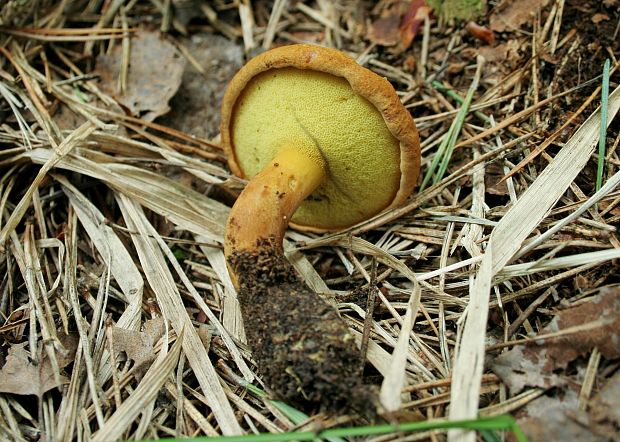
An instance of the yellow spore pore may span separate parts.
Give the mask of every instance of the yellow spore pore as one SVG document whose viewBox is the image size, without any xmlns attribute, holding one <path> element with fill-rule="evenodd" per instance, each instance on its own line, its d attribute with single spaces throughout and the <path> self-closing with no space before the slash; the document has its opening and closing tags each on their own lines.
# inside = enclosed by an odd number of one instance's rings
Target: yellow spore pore
<svg viewBox="0 0 620 442">
<path fill-rule="evenodd" d="M 400 177 L 400 143 L 389 131 L 380 112 L 368 101 L 355 93 L 344 78 L 321 72 L 291 68 L 280 68 L 267 71 L 255 76 L 246 86 L 236 102 L 232 126 L 232 141 L 238 163 L 246 178 L 250 179 L 266 166 L 283 148 L 298 148 L 318 164 L 325 164 L 326 177 L 322 183 L 302 204 L 291 220 L 298 225 L 331 230 L 348 227 L 379 212 L 391 204 L 399 187 Z"/>
</svg>

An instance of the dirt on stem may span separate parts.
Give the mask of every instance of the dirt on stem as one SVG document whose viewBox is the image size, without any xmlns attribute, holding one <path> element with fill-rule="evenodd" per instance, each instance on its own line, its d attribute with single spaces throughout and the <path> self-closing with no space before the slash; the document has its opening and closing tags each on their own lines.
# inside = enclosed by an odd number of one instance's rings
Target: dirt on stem
<svg viewBox="0 0 620 442">
<path fill-rule="evenodd" d="M 362 382 L 360 353 L 346 325 L 335 309 L 304 285 L 293 268 L 284 258 L 272 240 L 258 240 L 256 250 L 235 252 L 227 260 L 237 278 L 239 286 L 239 297 L 247 338 L 263 380 L 276 396 L 305 410 L 321 410 L 331 412 L 353 411 L 365 417 L 374 417 L 376 410 L 375 396 Z"/>
</svg>

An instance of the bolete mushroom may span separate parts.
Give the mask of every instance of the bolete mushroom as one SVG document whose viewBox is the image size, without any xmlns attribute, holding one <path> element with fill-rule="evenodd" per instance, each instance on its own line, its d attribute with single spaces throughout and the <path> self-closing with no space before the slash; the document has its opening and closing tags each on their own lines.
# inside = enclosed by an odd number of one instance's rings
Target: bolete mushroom
<svg viewBox="0 0 620 442">
<path fill-rule="evenodd" d="M 319 405 L 332 410 L 348 407 L 364 407 L 369 397 L 361 382 L 359 353 L 345 323 L 331 306 L 300 282 L 293 268 L 283 257 L 283 236 L 289 224 L 305 231 L 324 232 L 347 228 L 391 207 L 401 204 L 412 191 L 418 176 L 420 157 L 418 133 L 411 116 L 401 103 L 390 83 L 337 50 L 310 45 L 293 45 L 270 50 L 249 61 L 233 78 L 226 92 L 222 108 L 221 138 L 231 169 L 236 175 L 250 180 L 232 208 L 226 228 L 225 251 L 232 279 L 237 287 L 249 343 L 264 379 L 275 394 L 296 403 Z"/>
</svg>

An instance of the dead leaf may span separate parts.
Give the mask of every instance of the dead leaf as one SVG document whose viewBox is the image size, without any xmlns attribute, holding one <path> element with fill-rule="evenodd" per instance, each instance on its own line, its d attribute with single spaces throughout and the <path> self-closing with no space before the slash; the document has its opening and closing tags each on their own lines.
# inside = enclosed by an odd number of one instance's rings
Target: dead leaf
<svg viewBox="0 0 620 442">
<path fill-rule="evenodd" d="M 566 380 L 552 372 L 549 373 L 545 371 L 544 366 L 548 362 L 544 353 L 541 349 L 534 349 L 524 346 L 516 346 L 515 348 L 501 355 L 494 360 L 492 364 L 492 369 L 510 389 L 511 394 L 516 394 L 523 390 L 526 386 L 546 388 L 561 386 L 566 384 Z"/>
<path fill-rule="evenodd" d="M 9 349 L 6 362 L 0 371 L 0 392 L 21 395 L 35 395 L 41 398 L 44 393 L 68 382 L 68 377 L 59 375 L 60 383 L 56 382 L 52 365 L 41 343 L 37 350 L 39 363 L 35 366 L 30 357 L 30 352 L 25 349 L 28 343 L 13 344 Z M 73 362 L 79 339 L 76 335 L 60 335 L 59 339 L 62 349 L 56 352 L 57 366 L 61 369 Z"/>
<path fill-rule="evenodd" d="M 487 63 L 500 62 L 507 64 L 510 66 L 516 66 L 521 58 L 519 52 L 520 46 L 519 41 L 513 39 L 505 43 L 494 46 L 484 46 L 479 49 L 479 54 L 483 56 Z"/>
<path fill-rule="evenodd" d="M 620 372 L 616 372 L 604 385 L 603 387 L 590 402 L 590 415 L 599 427 L 601 432 L 617 435 L 616 429 L 620 428 Z"/>
<path fill-rule="evenodd" d="M 182 82 L 177 93 L 170 102 L 171 111 L 157 121 L 162 124 L 200 138 L 210 139 L 219 133 L 220 115 L 220 107 L 227 84 L 230 79 L 243 63 L 243 51 L 241 47 L 230 40 L 218 35 L 204 33 L 195 35 L 180 42 L 201 66 L 205 73 L 200 73 L 190 62 L 186 66 L 182 78 Z"/>
<path fill-rule="evenodd" d="M 385 9 L 381 12 L 380 17 L 371 23 L 367 36 L 369 40 L 376 44 L 384 46 L 398 46 L 395 51 L 399 54 L 409 47 L 424 22 L 425 18 L 429 16 L 432 10 L 423 0 L 414 0 L 410 2 L 400 1 Z"/>
<path fill-rule="evenodd" d="M 403 50 L 408 48 L 417 34 L 419 29 L 422 25 L 427 17 L 429 17 L 432 10 L 429 6 L 427 6 L 424 0 L 413 0 L 403 18 L 399 29 L 401 33 L 401 45 Z"/>
<path fill-rule="evenodd" d="M 556 332 L 598 320 L 603 321 L 604 325 L 594 329 L 568 334 L 564 337 L 546 340 L 539 344 L 520 345 L 496 358 L 492 364 L 492 369 L 510 389 L 513 394 L 520 392 L 526 385 L 547 388 L 566 384 L 564 378 L 556 374 L 556 370 L 566 368 L 569 362 L 589 353 L 596 346 L 605 358 L 612 359 L 620 357 L 620 288 L 615 287 L 601 289 L 600 294 L 577 306 L 559 312 L 550 323 L 539 334 Z"/>
<path fill-rule="evenodd" d="M 466 30 L 474 37 L 484 42 L 489 45 L 494 43 L 495 39 L 495 35 L 491 30 L 484 26 L 482 26 L 472 21 L 469 21 L 466 26 Z"/>
<path fill-rule="evenodd" d="M 127 330 L 123 328 L 115 327 L 112 330 L 112 336 L 114 349 L 117 354 L 123 352 L 126 354 L 127 358 L 134 361 L 133 369 L 135 378 L 140 381 L 156 357 L 154 350 L 154 345 L 164 333 L 164 320 L 160 317 L 146 321 L 144 325 L 144 331 Z"/>
<path fill-rule="evenodd" d="M 595 24 L 597 24 L 603 21 L 610 20 L 610 18 L 607 14 L 601 13 L 597 13 L 592 16 L 591 21 Z"/>
<path fill-rule="evenodd" d="M 185 63 L 185 59 L 179 55 L 173 45 L 161 37 L 161 33 L 142 29 L 132 35 L 131 42 L 130 62 L 127 77 L 126 89 L 121 93 L 118 88 L 122 57 L 122 45 L 118 44 L 114 47 L 110 54 L 97 57 L 95 72 L 100 76 L 100 86 L 102 90 L 110 95 L 133 116 L 142 118 L 150 122 L 169 111 L 168 101 L 174 96 L 180 86 Z"/>
<path fill-rule="evenodd" d="M 546 62 L 555 65 L 559 63 L 562 59 L 562 57 L 561 56 L 557 54 L 553 55 L 547 50 L 542 50 L 540 54 L 540 58 Z"/>
<path fill-rule="evenodd" d="M 174 19 L 180 23 L 185 28 L 192 20 L 197 18 L 203 16 L 200 6 L 200 0 L 172 0 L 172 5 L 174 9 Z"/>
<path fill-rule="evenodd" d="M 553 440 L 560 440 L 564 442 L 599 441 L 609 441 L 618 439 L 618 428 L 620 428 L 620 372 L 616 372 L 614 376 L 605 383 L 603 387 L 590 402 L 588 413 L 578 408 L 578 393 L 571 388 L 553 393 L 553 397 L 543 396 L 531 402 L 524 408 L 518 421 L 520 427 L 531 442 L 545 442 Z"/>
<path fill-rule="evenodd" d="M 610 214 L 616 216 L 620 215 L 620 207 L 619 205 L 615 205 L 613 201 L 610 201 L 604 200 L 599 203 L 600 210 L 602 211 L 606 210 L 611 206 L 613 207 L 607 212 Z"/>
<path fill-rule="evenodd" d="M 575 442 L 588 441 L 597 442 L 610 440 L 594 431 L 588 412 L 579 409 L 577 394 L 570 390 L 562 394 L 558 394 L 554 397 L 543 396 L 529 403 L 524 410 L 524 417 L 518 419 L 518 424 L 530 442 L 545 442 L 552 441 Z"/>
<path fill-rule="evenodd" d="M 590 352 L 594 347 L 598 347 L 602 355 L 608 359 L 614 359 L 620 357 L 620 287 L 607 287 L 602 289 L 598 295 L 579 305 L 559 312 L 548 326 L 543 329 L 541 333 L 547 333 L 562 330 L 597 320 L 605 321 L 606 325 L 596 329 L 575 333 L 559 339 L 555 339 L 545 344 L 549 351 L 549 355 L 556 362 L 554 369 L 560 367 L 564 368 L 571 361 Z"/>
<path fill-rule="evenodd" d="M 489 21 L 491 30 L 496 32 L 513 31 L 517 30 L 526 23 L 532 22 L 537 12 L 548 4 L 550 0 L 523 0 L 519 1 L 503 0 L 490 15 Z"/>
<path fill-rule="evenodd" d="M 503 168 L 499 164 L 495 163 L 489 163 L 485 168 L 485 189 L 487 193 L 494 195 L 498 195 L 503 196 L 508 195 L 508 187 L 506 181 L 503 179 L 505 175 Z"/>
<path fill-rule="evenodd" d="M 384 46 L 395 46 L 400 40 L 400 32 L 399 28 L 401 19 L 401 15 L 400 8 L 396 7 L 392 7 L 383 11 L 380 17 L 372 22 L 367 33 L 367 38 L 373 43 Z"/>
</svg>

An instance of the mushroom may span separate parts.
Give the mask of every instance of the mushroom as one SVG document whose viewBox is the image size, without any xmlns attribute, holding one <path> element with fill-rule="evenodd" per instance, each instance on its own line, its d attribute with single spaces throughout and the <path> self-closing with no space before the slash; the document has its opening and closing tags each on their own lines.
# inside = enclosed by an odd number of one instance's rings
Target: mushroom
<svg viewBox="0 0 620 442">
<path fill-rule="evenodd" d="M 333 307 L 304 285 L 283 256 L 283 238 L 288 225 L 305 231 L 324 232 L 344 229 L 402 203 L 412 191 L 418 176 L 420 160 L 419 139 L 413 119 L 401 103 L 390 83 L 337 50 L 310 45 L 291 45 L 267 51 L 251 60 L 234 76 L 226 92 L 222 107 L 221 138 L 231 169 L 236 175 L 250 180 L 232 208 L 226 228 L 224 248 L 231 277 L 237 288 L 248 340 L 265 382 L 275 394 L 294 403 L 336 410 L 349 407 L 368 408 L 370 395 L 361 383 L 360 368 L 362 363 L 352 335 Z"/>
</svg>

